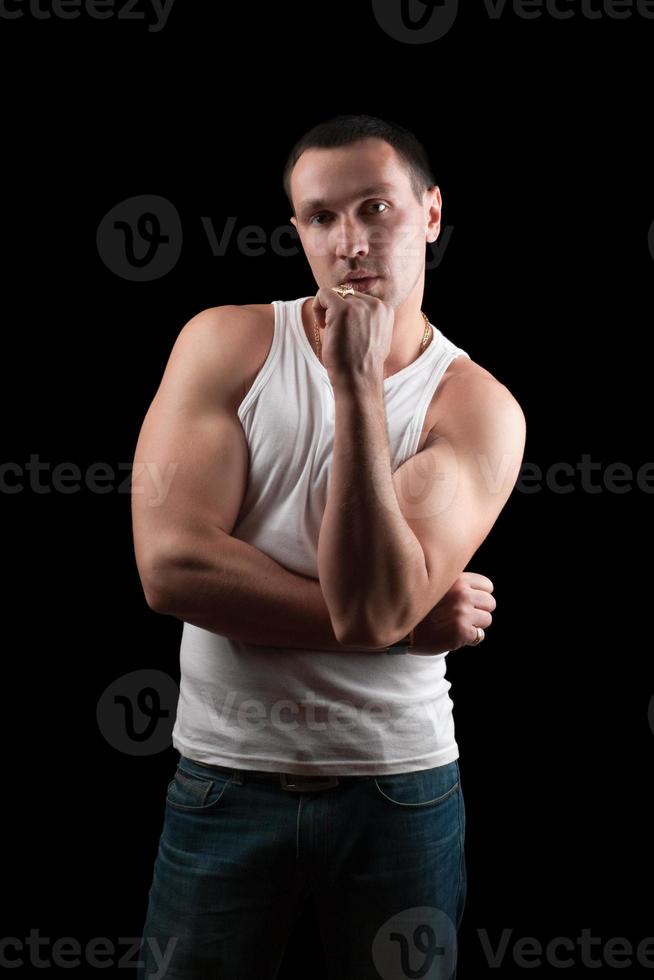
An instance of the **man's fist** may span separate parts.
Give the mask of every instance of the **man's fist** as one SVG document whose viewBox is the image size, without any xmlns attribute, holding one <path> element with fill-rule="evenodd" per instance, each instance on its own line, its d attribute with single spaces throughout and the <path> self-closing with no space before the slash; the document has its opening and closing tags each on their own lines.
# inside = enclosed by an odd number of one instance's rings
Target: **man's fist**
<svg viewBox="0 0 654 980">
<path fill-rule="evenodd" d="M 496 608 L 496 601 L 492 594 L 494 586 L 491 580 L 483 575 L 471 572 L 463 572 L 455 581 L 451 588 L 440 601 L 414 629 L 414 649 L 407 651 L 411 654 L 430 655 L 447 652 L 472 643 L 477 639 L 477 626 L 482 627 L 482 635 L 492 622 L 491 612 Z"/>
<path fill-rule="evenodd" d="M 385 361 L 389 355 L 392 339 L 395 313 L 392 307 L 375 296 L 359 293 L 342 298 L 331 288 L 322 287 L 318 291 L 312 305 L 314 314 L 319 326 L 325 330 L 322 346 L 322 358 L 333 388 L 342 383 L 347 384 L 355 377 L 368 377 L 372 380 L 383 379 Z"/>
</svg>

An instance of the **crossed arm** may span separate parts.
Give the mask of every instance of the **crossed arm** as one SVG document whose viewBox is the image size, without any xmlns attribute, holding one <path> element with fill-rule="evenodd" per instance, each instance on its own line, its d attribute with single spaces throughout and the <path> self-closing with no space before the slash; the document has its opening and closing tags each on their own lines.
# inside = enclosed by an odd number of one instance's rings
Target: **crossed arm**
<svg viewBox="0 0 654 980">
<path fill-rule="evenodd" d="M 131 509 L 136 563 L 146 602 L 152 610 L 247 644 L 312 651 L 353 652 L 336 639 L 319 581 L 291 572 L 264 552 L 232 535 L 243 502 L 248 476 L 248 447 L 236 409 L 242 397 L 243 349 L 258 344 L 259 320 L 244 308 L 229 306 L 202 311 L 186 324 L 177 337 L 160 384 L 143 421 L 133 460 Z M 361 652 L 375 652 L 380 648 L 362 643 Z"/>
<path fill-rule="evenodd" d="M 388 645 L 406 634 L 444 597 L 489 533 L 518 479 L 525 443 L 526 425 L 522 409 L 506 387 L 490 376 L 466 374 L 458 378 L 440 434 L 392 473 L 381 383 L 363 378 L 335 391 L 336 422 L 330 490 L 319 537 L 318 557 L 319 577 L 336 635 L 344 644 L 369 643 Z"/>
<path fill-rule="evenodd" d="M 319 581 L 292 573 L 263 552 L 231 535 L 240 510 L 247 478 L 248 450 L 235 408 L 241 397 L 238 381 L 242 374 L 239 349 L 255 340 L 256 324 L 242 307 L 218 308 L 199 314 L 180 332 L 156 395 L 144 420 L 135 454 L 132 478 L 132 513 L 136 561 L 146 600 L 151 609 L 241 642 L 272 647 L 350 652 L 382 650 L 428 614 L 450 587 L 490 529 L 510 493 L 520 465 L 525 423 L 518 404 L 501 385 L 502 397 L 486 390 L 483 399 L 463 399 L 457 426 L 391 474 L 384 414 L 374 400 L 367 406 L 337 398 L 337 429 L 331 486 L 319 540 Z M 429 491 L 416 501 L 409 495 L 414 486 L 426 483 Z M 362 618 L 347 617 L 352 601 Z M 497 485 L 486 486 L 487 469 Z M 349 539 L 348 525 L 357 532 Z"/>
</svg>

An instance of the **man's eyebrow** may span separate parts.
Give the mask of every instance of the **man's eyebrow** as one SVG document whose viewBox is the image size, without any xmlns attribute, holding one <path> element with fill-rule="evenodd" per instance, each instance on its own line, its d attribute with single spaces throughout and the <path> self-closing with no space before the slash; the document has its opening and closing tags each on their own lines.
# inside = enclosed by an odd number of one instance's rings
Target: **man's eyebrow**
<svg viewBox="0 0 654 980">
<path fill-rule="evenodd" d="M 394 185 L 386 182 L 382 182 L 364 188 L 353 195 L 352 200 L 373 195 L 385 190 L 394 189 Z M 310 199 L 304 202 L 298 209 L 300 214 L 329 207 L 329 202 L 322 198 Z"/>
</svg>

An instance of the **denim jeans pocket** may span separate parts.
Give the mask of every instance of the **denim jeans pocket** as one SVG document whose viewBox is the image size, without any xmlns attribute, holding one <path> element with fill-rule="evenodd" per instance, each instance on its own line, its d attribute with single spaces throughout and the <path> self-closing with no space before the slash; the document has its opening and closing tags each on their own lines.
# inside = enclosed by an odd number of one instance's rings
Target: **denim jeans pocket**
<svg viewBox="0 0 654 980">
<path fill-rule="evenodd" d="M 439 806 L 459 791 L 459 771 L 457 759 L 450 763 L 429 769 L 410 772 L 375 776 L 373 781 L 378 795 L 390 804 L 400 808 L 414 809 Z"/>
<path fill-rule="evenodd" d="M 232 781 L 233 775 L 216 772 L 209 772 L 202 774 L 191 764 L 182 760 L 178 766 L 172 780 L 167 787 L 166 798 L 167 805 L 179 810 L 199 812 L 212 809 L 220 802 L 226 789 Z"/>
</svg>

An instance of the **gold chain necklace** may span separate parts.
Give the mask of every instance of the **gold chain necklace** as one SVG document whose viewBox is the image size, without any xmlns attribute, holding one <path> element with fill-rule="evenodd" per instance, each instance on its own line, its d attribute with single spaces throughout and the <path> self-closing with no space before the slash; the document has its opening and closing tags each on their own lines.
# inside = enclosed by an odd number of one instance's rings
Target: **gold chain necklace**
<svg viewBox="0 0 654 980">
<path fill-rule="evenodd" d="M 430 334 L 430 324 L 428 318 L 422 310 L 421 313 L 425 321 L 425 330 L 420 347 L 419 356 L 422 354 L 426 347 Z M 320 339 L 319 330 L 316 319 L 314 317 L 314 329 L 316 352 L 321 364 L 322 362 L 321 351 L 322 347 Z"/>
</svg>

